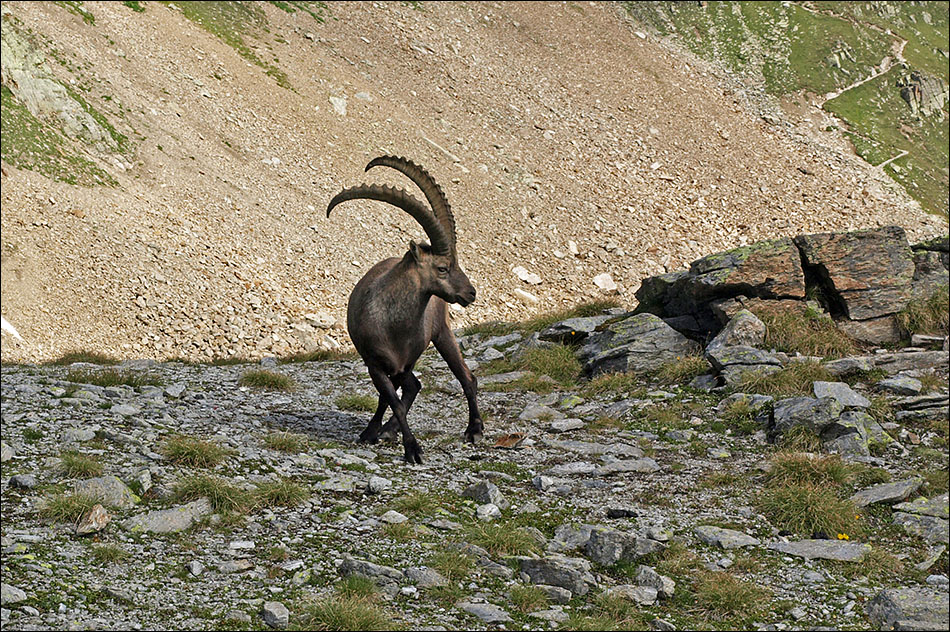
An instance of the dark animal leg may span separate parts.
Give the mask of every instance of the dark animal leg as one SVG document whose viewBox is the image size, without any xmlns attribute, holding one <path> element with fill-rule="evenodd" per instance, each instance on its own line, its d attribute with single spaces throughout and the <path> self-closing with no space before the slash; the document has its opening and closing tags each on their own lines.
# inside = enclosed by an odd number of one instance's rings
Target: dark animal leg
<svg viewBox="0 0 950 632">
<path fill-rule="evenodd" d="M 401 400 L 405 408 L 407 415 L 416 397 L 421 389 L 421 383 L 411 371 L 407 371 L 393 378 L 394 385 L 401 387 L 402 393 Z M 392 415 L 379 433 L 379 439 L 390 441 L 395 440 L 399 426 L 395 415 Z"/>
<path fill-rule="evenodd" d="M 421 448 L 409 427 L 406 418 L 406 408 L 397 394 L 392 380 L 380 369 L 371 366 L 369 370 L 372 380 L 382 399 L 387 402 L 397 420 L 402 433 L 404 450 L 405 450 L 404 458 L 410 464 L 414 463 L 421 464 Z"/>
<path fill-rule="evenodd" d="M 484 427 L 478 408 L 476 399 L 477 395 L 477 380 L 465 363 L 454 335 L 447 326 L 432 342 L 448 365 L 454 375 L 461 385 L 468 404 L 469 414 L 469 424 L 464 434 L 465 440 L 473 444 L 482 439 Z"/>
<path fill-rule="evenodd" d="M 379 397 L 377 408 L 372 418 L 366 428 L 361 434 L 358 441 L 360 443 L 374 444 L 378 442 L 381 420 L 388 406 L 388 404 L 381 394 Z"/>
</svg>

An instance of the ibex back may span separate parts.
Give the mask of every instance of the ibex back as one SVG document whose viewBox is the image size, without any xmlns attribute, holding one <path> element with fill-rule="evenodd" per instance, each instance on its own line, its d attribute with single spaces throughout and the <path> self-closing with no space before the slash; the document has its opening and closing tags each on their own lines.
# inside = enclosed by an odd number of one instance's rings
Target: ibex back
<svg viewBox="0 0 950 632">
<path fill-rule="evenodd" d="M 469 420 L 464 439 L 474 443 L 482 438 L 483 424 L 476 402 L 477 386 L 476 379 L 465 363 L 448 321 L 447 303 L 456 303 L 467 306 L 475 300 L 476 290 L 457 262 L 455 221 L 450 206 L 441 188 L 425 170 L 405 158 L 381 155 L 365 167 L 386 166 L 402 172 L 419 187 L 428 202 L 428 207 L 402 189 L 376 185 L 362 185 L 344 189 L 329 202 L 326 215 L 339 203 L 356 199 L 379 200 L 396 206 L 411 215 L 423 228 L 432 245 L 410 241 L 408 252 L 403 257 L 386 259 L 372 267 L 356 285 L 349 298 L 347 313 L 348 331 L 355 347 L 366 365 L 379 397 L 376 411 L 358 441 L 375 444 L 381 437 L 394 437 L 397 428 L 401 431 L 406 462 L 421 463 L 421 448 L 407 424 L 407 413 L 422 386 L 412 371 L 418 359 L 432 341 L 462 386 L 468 404 Z M 392 409 L 392 416 L 385 425 L 380 424 L 387 409 Z"/>
</svg>

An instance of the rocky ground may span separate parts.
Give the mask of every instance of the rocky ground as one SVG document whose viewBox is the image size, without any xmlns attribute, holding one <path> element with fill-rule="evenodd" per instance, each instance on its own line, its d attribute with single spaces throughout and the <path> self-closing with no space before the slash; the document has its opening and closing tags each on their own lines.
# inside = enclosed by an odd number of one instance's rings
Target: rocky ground
<svg viewBox="0 0 950 632">
<path fill-rule="evenodd" d="M 916 242 L 948 233 L 945 219 L 926 215 L 887 175 L 856 157 L 831 120 L 819 110 L 785 112 L 756 89 L 659 39 L 630 20 L 620 3 L 334 3 L 322 23 L 303 11 L 289 13 L 270 3 L 255 3 L 258 13 L 222 8 L 210 33 L 175 3 L 139 3 L 143 11 L 115 2 L 71 4 L 3 2 L 4 86 L 17 95 L 33 77 L 67 86 L 124 140 L 120 148 L 71 136 L 61 150 L 94 162 L 115 184 L 89 187 L 70 184 L 4 159 L 2 195 L 2 312 L 24 338 L 1 337 L 4 361 L 45 361 L 77 349 L 107 352 L 122 358 L 192 359 L 276 356 L 349 344 L 339 324 L 353 283 L 377 260 L 401 254 L 420 231 L 406 216 L 383 205 L 352 203 L 327 220 L 322 212 L 331 195 L 363 180 L 365 163 L 384 152 L 405 155 L 427 168 L 444 187 L 458 219 L 460 261 L 480 292 L 478 302 L 454 315 L 458 326 L 490 320 L 516 320 L 613 293 L 629 308 L 641 278 L 682 268 L 698 256 L 776 236 L 897 224 Z M 16 146 L 16 126 L 4 130 L 4 148 Z M 372 178 L 406 186 L 384 172 Z M 62 177 L 80 176 L 72 165 Z"/>
<path fill-rule="evenodd" d="M 580 348 L 585 370 L 596 372 L 593 327 L 613 318 L 619 331 L 652 315 L 631 316 L 616 309 L 533 333 L 530 326 L 467 333 L 460 338 L 466 358 L 479 376 L 487 441 L 474 447 L 460 441 L 468 413 L 459 388 L 438 355 L 427 351 L 418 368 L 424 388 L 409 416 L 423 446 L 424 465 L 407 466 L 399 444 L 355 445 L 375 399 L 359 359 L 218 366 L 132 361 L 118 365 L 4 365 L 2 371 L 3 461 L 2 513 L 3 623 L 5 629 L 246 629 L 359 625 L 424 629 L 650 628 L 855 629 L 947 625 L 947 342 L 942 338 L 918 340 L 939 349 L 912 348 L 823 363 L 836 377 L 807 384 L 800 397 L 786 398 L 717 385 L 727 373 L 703 363 L 697 379 L 653 373 L 571 380 L 524 359 Z M 767 501 L 776 470 L 789 460 L 848 472 L 837 483 L 851 532 L 813 533 L 786 524 Z M 375 608 L 392 618 L 369 624 L 333 618 L 318 607 L 343 601 L 343 576 L 369 576 L 376 585 Z M 102 506 L 80 521 L 51 515 L 50 507 L 84 491 Z M 824 441 L 806 449 L 841 453 L 805 456 L 789 438 L 802 423 Z M 750 339 L 737 319 L 706 352 Z M 271 389 L 242 385 L 261 370 L 291 379 L 293 384 L 257 381 Z M 544 340 L 588 333 L 587 346 L 567 347 Z M 96 386 L 109 371 L 123 376 L 126 384 Z M 209 444 L 222 453 L 204 463 Z M 736 400 L 754 404 L 736 416 Z M 802 361 L 779 354 L 785 368 Z M 671 366 L 658 347 L 657 366 Z M 172 446 L 191 444 L 190 458 Z"/>
</svg>

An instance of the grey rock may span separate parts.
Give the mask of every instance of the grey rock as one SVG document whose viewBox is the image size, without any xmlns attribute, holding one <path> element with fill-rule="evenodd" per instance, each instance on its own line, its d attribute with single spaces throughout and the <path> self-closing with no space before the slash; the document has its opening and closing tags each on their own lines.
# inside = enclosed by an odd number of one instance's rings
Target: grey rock
<svg viewBox="0 0 950 632">
<path fill-rule="evenodd" d="M 232 560 L 219 564 L 218 569 L 221 574 L 234 574 L 250 570 L 254 567 L 254 562 L 249 559 L 235 559 L 237 560 Z"/>
<path fill-rule="evenodd" d="M 389 510 L 379 517 L 381 521 L 390 524 L 397 524 L 405 522 L 409 519 L 404 515 L 394 510 Z"/>
<path fill-rule="evenodd" d="M 104 476 L 76 482 L 73 487 L 76 493 L 91 495 L 99 499 L 103 504 L 120 509 L 129 509 L 142 500 L 132 492 L 125 483 L 115 476 Z"/>
<path fill-rule="evenodd" d="M 657 590 L 653 587 L 640 585 L 620 585 L 606 589 L 605 594 L 612 596 L 620 596 L 642 606 L 651 606 L 655 604 L 658 596 Z"/>
<path fill-rule="evenodd" d="M 570 618 L 568 614 L 561 609 L 555 608 L 551 608 L 549 609 L 530 612 L 529 611 L 528 616 L 534 618 L 544 620 L 556 624 L 562 623 Z"/>
<path fill-rule="evenodd" d="M 19 474 L 11 477 L 8 483 L 9 487 L 14 488 L 27 489 L 27 490 L 35 488 L 37 484 L 37 480 L 35 476 L 31 474 Z"/>
<path fill-rule="evenodd" d="M 665 620 L 657 618 L 658 619 L 653 619 L 650 623 L 650 629 L 659 632 L 675 632 L 676 628 L 675 625 Z"/>
<path fill-rule="evenodd" d="M 64 431 L 63 436 L 63 441 L 68 444 L 71 443 L 78 443 L 94 440 L 96 436 L 96 431 L 86 428 L 71 428 Z"/>
<path fill-rule="evenodd" d="M 187 563 L 185 567 L 189 574 L 196 577 L 202 574 L 205 569 L 205 565 L 201 562 L 197 560 L 192 561 Z"/>
<path fill-rule="evenodd" d="M 422 588 L 429 588 L 448 585 L 448 580 L 435 570 L 428 567 L 412 567 L 405 570 L 405 574 L 409 581 Z"/>
<path fill-rule="evenodd" d="M 947 629 L 949 607 L 948 594 L 927 589 L 907 588 L 891 588 L 880 591 L 867 606 L 867 613 L 870 620 L 875 627 L 884 629 L 897 627 L 898 622 L 930 622 L 940 624 L 940 629 Z M 903 624 L 900 629 L 934 629 L 921 626 L 910 626 Z"/>
<path fill-rule="evenodd" d="M 636 459 L 619 460 L 611 462 L 597 468 L 594 473 L 599 476 L 608 476 L 623 473 L 639 473 L 646 474 L 655 472 L 660 469 L 656 461 L 648 457 Z"/>
<path fill-rule="evenodd" d="M 616 519 L 634 517 L 638 516 L 639 512 L 636 508 L 624 506 L 625 507 L 607 507 L 606 514 L 607 518 Z"/>
<path fill-rule="evenodd" d="M 175 383 L 164 388 L 164 394 L 174 399 L 180 398 L 186 388 L 185 384 L 181 383 Z"/>
<path fill-rule="evenodd" d="M 822 559 L 846 562 L 861 562 L 871 550 L 871 545 L 854 542 L 835 540 L 803 540 L 794 542 L 774 542 L 767 545 L 768 549 L 807 559 Z"/>
<path fill-rule="evenodd" d="M 534 420 L 538 419 L 549 420 L 565 419 L 564 413 L 550 407 L 538 404 L 531 404 L 523 410 L 523 412 L 519 415 L 519 419 L 524 420 Z"/>
<path fill-rule="evenodd" d="M 899 504 L 894 507 L 897 510 L 915 514 L 931 516 L 947 520 L 950 516 L 950 494 L 946 493 L 929 499 L 919 498 L 913 501 Z"/>
<path fill-rule="evenodd" d="M 917 351 L 880 354 L 873 356 L 873 368 L 882 369 L 890 375 L 897 374 L 906 371 L 936 368 L 946 368 L 948 364 L 948 355 L 946 351 Z"/>
<path fill-rule="evenodd" d="M 834 398 L 825 398 L 819 399 L 807 397 L 796 397 L 777 401 L 774 405 L 773 420 L 769 434 L 773 440 L 794 427 L 803 426 L 818 434 L 829 424 L 837 421 L 844 409 Z"/>
<path fill-rule="evenodd" d="M 511 622 L 512 620 L 509 614 L 503 609 L 493 604 L 487 603 L 474 603 L 465 601 L 457 604 L 460 609 L 478 618 L 486 623 L 490 624 Z"/>
<path fill-rule="evenodd" d="M 5 442 L 0 442 L 0 462 L 6 462 L 12 459 L 16 455 L 16 451 L 10 446 Z"/>
<path fill-rule="evenodd" d="M 353 575 L 366 577 L 373 580 L 382 587 L 394 587 L 404 579 L 404 573 L 397 569 L 390 567 L 376 564 L 363 560 L 356 559 L 350 556 L 346 556 L 339 569 L 340 574 L 345 577 Z"/>
<path fill-rule="evenodd" d="M 585 546 L 585 553 L 588 558 L 595 563 L 607 566 L 612 565 L 624 559 L 624 552 L 633 547 L 635 537 L 619 530 L 606 527 L 597 527 L 592 530 Z"/>
<path fill-rule="evenodd" d="M 766 332 L 766 325 L 750 311 L 743 309 L 736 313 L 708 345 L 706 349 L 707 353 L 726 347 L 738 346 L 755 347 L 761 345 L 764 340 Z"/>
<path fill-rule="evenodd" d="M 930 544 L 947 543 L 950 539 L 950 529 L 948 520 L 929 515 L 914 514 L 901 511 L 895 511 L 893 518 L 894 523 L 903 527 L 905 531 L 919 536 Z"/>
<path fill-rule="evenodd" d="M 210 514 L 212 510 L 210 502 L 206 498 L 201 498 L 185 505 L 164 510 L 154 511 L 127 519 L 121 525 L 126 529 L 133 532 L 170 533 L 182 531 L 189 528 L 198 520 L 204 516 Z"/>
<path fill-rule="evenodd" d="M 520 570 L 527 575 L 532 583 L 558 586 L 570 591 L 574 596 L 582 596 L 588 593 L 589 588 L 587 582 L 594 583 L 593 577 L 590 573 L 591 565 L 586 560 L 558 555 L 551 555 L 541 558 L 519 558 Z"/>
<path fill-rule="evenodd" d="M 548 599 L 551 602 L 562 605 L 567 604 L 571 601 L 573 594 L 570 590 L 557 586 L 541 584 L 537 584 L 536 587 L 542 591 Z"/>
<path fill-rule="evenodd" d="M 597 466 L 592 463 L 586 462 L 570 462 L 557 465 L 545 472 L 554 477 L 589 475 L 597 470 Z"/>
<path fill-rule="evenodd" d="M 781 358 L 774 354 L 747 345 L 734 345 L 714 348 L 707 347 L 705 356 L 715 369 L 721 371 L 730 366 L 743 366 L 753 371 L 766 366 L 780 367 L 782 363 Z"/>
<path fill-rule="evenodd" d="M 137 415 L 141 412 L 141 409 L 137 406 L 129 404 L 116 404 L 111 407 L 110 412 L 126 417 Z"/>
<path fill-rule="evenodd" d="M 878 389 L 887 392 L 899 395 L 918 395 L 922 389 L 922 384 L 920 380 L 909 376 L 898 375 L 892 377 L 886 378 L 877 383 Z"/>
<path fill-rule="evenodd" d="M 585 547 L 590 539 L 592 531 L 596 528 L 594 525 L 586 524 L 577 525 L 571 524 L 564 524 L 557 526 L 554 532 L 554 536 L 548 544 L 547 549 L 549 553 L 560 553 L 577 550 Z"/>
<path fill-rule="evenodd" d="M 492 483 L 487 481 L 483 481 L 466 488 L 462 493 L 463 497 L 470 498 L 481 504 L 495 504 L 499 509 L 504 509 L 510 506 L 510 502 L 506 499 L 498 487 Z"/>
<path fill-rule="evenodd" d="M 557 323 L 540 332 L 539 339 L 543 341 L 557 342 L 563 344 L 579 344 L 596 331 L 597 327 L 611 318 L 608 314 L 598 316 L 572 318 Z"/>
<path fill-rule="evenodd" d="M 923 484 L 923 478 L 912 478 L 904 480 L 877 485 L 860 491 L 851 496 L 850 500 L 859 508 L 878 503 L 891 504 L 905 500 Z"/>
<path fill-rule="evenodd" d="M 15 586 L 3 582 L 0 586 L 0 600 L 3 606 L 16 604 L 26 600 L 28 597 L 27 593 Z"/>
<path fill-rule="evenodd" d="M 585 428 L 585 424 L 582 420 L 573 418 L 553 421 L 548 427 L 550 431 L 557 433 L 564 433 Z"/>
<path fill-rule="evenodd" d="M 707 525 L 696 526 L 694 530 L 695 535 L 706 544 L 728 550 L 750 546 L 754 546 L 760 543 L 758 539 L 738 531 Z"/>
<path fill-rule="evenodd" d="M 283 603 L 275 601 L 264 602 L 261 613 L 265 624 L 272 628 L 278 629 L 282 629 L 286 628 L 289 622 L 290 612 Z"/>
<path fill-rule="evenodd" d="M 833 375 L 837 377 L 844 377 L 857 374 L 869 372 L 874 369 L 874 363 L 873 358 L 860 356 L 848 357 L 825 362 L 821 365 L 825 368 Z"/>
<path fill-rule="evenodd" d="M 609 372 L 643 372 L 657 369 L 665 363 L 673 361 L 686 355 L 693 355 L 699 352 L 700 347 L 652 314 L 636 314 L 606 326 L 604 331 L 588 337 L 587 342 L 578 352 L 586 374 L 592 376 Z"/>
<path fill-rule="evenodd" d="M 832 397 L 843 407 L 856 407 L 865 408 L 869 407 L 871 403 L 868 399 L 854 391 L 848 384 L 841 382 L 814 381 L 813 386 L 815 397 L 819 399 L 826 397 Z"/>
<path fill-rule="evenodd" d="M 646 586 L 654 589 L 659 597 L 665 599 L 669 599 L 674 595 L 675 589 L 675 582 L 670 578 L 660 574 L 654 569 L 648 566 L 642 565 L 638 567 L 636 581 L 639 586 Z"/>
<path fill-rule="evenodd" d="M 476 509 L 476 516 L 479 520 L 490 521 L 501 517 L 502 515 L 501 509 L 493 503 L 487 503 L 479 506 Z"/>
</svg>

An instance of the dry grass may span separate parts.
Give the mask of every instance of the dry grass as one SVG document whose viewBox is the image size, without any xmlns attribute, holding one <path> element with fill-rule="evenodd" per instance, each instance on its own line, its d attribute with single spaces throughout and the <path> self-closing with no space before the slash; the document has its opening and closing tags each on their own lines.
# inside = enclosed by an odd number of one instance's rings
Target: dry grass
<svg viewBox="0 0 950 632">
<path fill-rule="evenodd" d="M 913 334 L 950 335 L 950 295 L 948 295 L 948 288 L 944 286 L 935 290 L 929 297 L 911 300 L 903 310 L 897 314 L 898 323 L 904 338 L 909 339 Z"/>
<path fill-rule="evenodd" d="M 265 436 L 263 440 L 266 446 L 270 449 L 291 454 L 300 453 L 307 449 L 309 442 L 307 435 L 288 432 L 276 432 Z"/>
<path fill-rule="evenodd" d="M 265 390 L 288 391 L 295 390 L 297 386 L 296 382 L 291 377 L 278 372 L 261 369 L 252 369 L 244 372 L 237 383 L 241 386 L 264 389 Z"/>
<path fill-rule="evenodd" d="M 706 372 L 710 369 L 710 365 L 702 355 L 687 355 L 670 362 L 665 363 L 653 373 L 655 377 L 665 384 L 679 384 L 690 381 L 694 378 Z"/>
<path fill-rule="evenodd" d="M 806 356 L 818 356 L 826 358 L 838 358 L 856 354 L 860 351 L 858 344 L 840 331 L 831 318 L 807 308 L 801 310 L 757 308 L 753 312 L 766 326 L 765 347 L 770 347 L 790 353 L 799 353 Z"/>
<path fill-rule="evenodd" d="M 749 618 L 763 611 L 771 597 L 771 592 L 755 584 L 741 580 L 728 573 L 722 572 L 703 572 L 696 582 L 694 589 L 694 606 L 697 615 L 706 620 L 720 621 L 736 617 Z"/>
<path fill-rule="evenodd" d="M 81 454 L 75 451 L 68 451 L 61 454 L 61 468 L 68 477 L 85 478 L 95 477 L 101 475 L 103 471 L 103 465 L 96 460 L 95 458 Z"/>
<path fill-rule="evenodd" d="M 215 443 L 188 436 L 179 435 L 170 438 L 166 443 L 163 449 L 164 456 L 172 462 L 181 465 L 193 467 L 215 467 L 233 452 Z"/>
<path fill-rule="evenodd" d="M 192 501 L 203 497 L 208 499 L 213 509 L 218 511 L 244 513 L 255 504 L 253 495 L 247 490 L 235 486 L 223 478 L 205 475 L 186 477 L 175 486 L 175 495 L 178 500 L 185 501 Z"/>
<path fill-rule="evenodd" d="M 778 397 L 809 396 L 813 394 L 813 381 L 836 381 L 835 377 L 817 361 L 809 360 L 793 362 L 779 370 L 771 373 L 750 371 L 743 374 L 739 390 Z"/>
<path fill-rule="evenodd" d="M 59 495 L 46 498 L 39 511 L 40 516 L 56 522 L 66 522 L 75 524 L 90 510 L 96 505 L 100 503 L 100 499 L 96 495 L 81 493 L 83 494 Z"/>
</svg>

